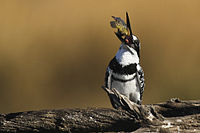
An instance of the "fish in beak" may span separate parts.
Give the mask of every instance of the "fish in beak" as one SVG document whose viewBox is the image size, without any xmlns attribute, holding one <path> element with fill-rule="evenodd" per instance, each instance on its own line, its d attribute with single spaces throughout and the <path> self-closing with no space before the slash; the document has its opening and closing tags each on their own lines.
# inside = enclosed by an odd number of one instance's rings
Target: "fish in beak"
<svg viewBox="0 0 200 133">
<path fill-rule="evenodd" d="M 116 31 L 115 34 L 122 43 L 127 44 L 132 43 L 132 34 L 130 22 L 129 17 L 127 11 L 126 14 L 126 24 L 120 17 L 116 17 L 112 16 L 112 17 L 114 20 L 115 21 L 111 21 L 110 24 L 112 28 L 116 28 L 117 29 L 117 33 Z"/>
</svg>

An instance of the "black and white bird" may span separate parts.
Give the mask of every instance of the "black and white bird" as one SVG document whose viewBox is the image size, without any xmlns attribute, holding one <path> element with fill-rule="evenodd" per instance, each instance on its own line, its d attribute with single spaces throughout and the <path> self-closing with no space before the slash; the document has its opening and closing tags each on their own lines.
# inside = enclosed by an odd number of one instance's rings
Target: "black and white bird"
<svg viewBox="0 0 200 133">
<path fill-rule="evenodd" d="M 144 90 L 144 73 L 142 68 L 140 65 L 140 42 L 138 38 L 134 35 L 132 33 L 129 18 L 128 13 L 126 13 L 126 25 L 125 23 L 121 18 L 117 17 L 113 17 L 115 21 L 111 21 L 111 26 L 118 29 L 119 30 L 115 33 L 122 43 L 114 58 L 111 60 L 107 68 L 105 76 L 105 87 L 108 88 L 114 88 L 121 94 L 125 96 L 131 101 L 138 104 L 141 104 L 143 92 Z M 119 105 L 117 101 L 111 97 L 110 98 L 111 103 L 114 108 L 119 108 Z"/>
</svg>

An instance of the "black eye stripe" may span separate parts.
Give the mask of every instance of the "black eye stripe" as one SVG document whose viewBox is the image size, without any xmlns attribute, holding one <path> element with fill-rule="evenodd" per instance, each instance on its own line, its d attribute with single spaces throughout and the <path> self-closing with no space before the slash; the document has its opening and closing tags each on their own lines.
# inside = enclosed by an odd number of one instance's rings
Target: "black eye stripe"
<svg viewBox="0 0 200 133">
<path fill-rule="evenodd" d="M 139 44 L 139 40 L 137 39 L 138 40 L 134 40 L 134 43 Z"/>
</svg>

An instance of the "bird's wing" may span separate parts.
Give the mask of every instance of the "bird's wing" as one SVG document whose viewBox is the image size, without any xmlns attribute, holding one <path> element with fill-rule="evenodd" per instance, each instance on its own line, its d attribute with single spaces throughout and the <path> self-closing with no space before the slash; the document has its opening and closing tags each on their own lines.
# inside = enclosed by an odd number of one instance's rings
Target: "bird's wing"
<svg viewBox="0 0 200 133">
<path fill-rule="evenodd" d="M 111 90 L 112 88 L 112 70 L 108 67 L 106 71 L 105 78 L 105 86 L 106 88 Z M 116 96 L 114 95 L 112 95 L 108 94 L 110 101 L 113 107 L 116 109 L 120 108 L 121 105 L 118 100 Z"/>
<path fill-rule="evenodd" d="M 137 69 L 136 76 L 138 85 L 140 92 L 140 101 L 142 101 L 142 98 L 144 90 L 145 85 L 144 72 L 141 66 L 139 64 L 137 65 Z"/>
<path fill-rule="evenodd" d="M 106 71 L 105 78 L 105 87 L 110 89 L 111 87 L 112 81 L 111 77 L 112 79 L 112 70 L 108 67 Z"/>
</svg>

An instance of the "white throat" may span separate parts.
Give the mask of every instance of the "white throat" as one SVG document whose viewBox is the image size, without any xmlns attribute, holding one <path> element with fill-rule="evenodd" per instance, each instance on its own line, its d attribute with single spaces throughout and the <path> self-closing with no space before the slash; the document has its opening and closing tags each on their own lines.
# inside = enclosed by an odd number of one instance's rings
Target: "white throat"
<svg viewBox="0 0 200 133">
<path fill-rule="evenodd" d="M 136 51 L 132 48 L 129 47 L 128 49 L 126 45 L 125 47 L 125 44 L 121 44 L 121 45 L 116 55 L 116 58 L 121 65 L 124 66 L 134 63 L 138 63 L 137 64 L 139 63 L 139 58 Z"/>
</svg>

